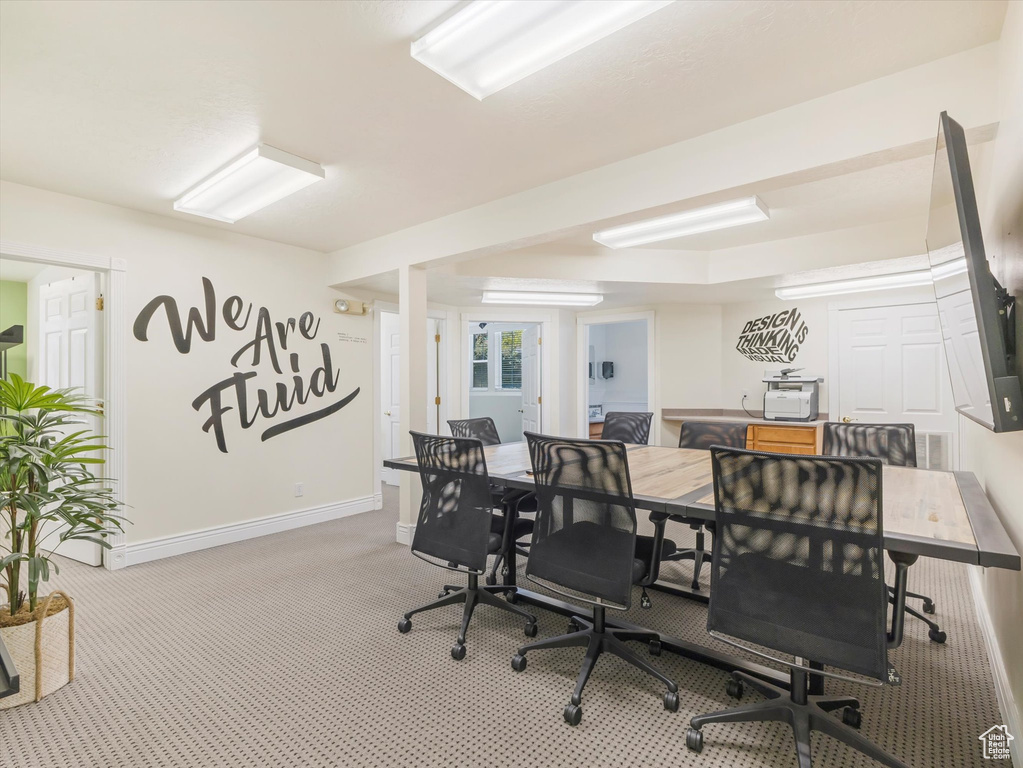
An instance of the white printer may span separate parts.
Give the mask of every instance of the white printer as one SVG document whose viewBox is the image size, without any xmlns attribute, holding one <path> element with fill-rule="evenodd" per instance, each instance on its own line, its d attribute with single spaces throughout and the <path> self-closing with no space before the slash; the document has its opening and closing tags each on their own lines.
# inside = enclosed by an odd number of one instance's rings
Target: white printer
<svg viewBox="0 0 1023 768">
<path fill-rule="evenodd" d="M 789 368 L 778 371 L 765 371 L 763 381 L 769 386 L 764 396 L 764 419 L 783 421 L 812 421 L 817 419 L 819 414 L 819 385 L 824 378 L 793 375 L 803 368 Z"/>
</svg>

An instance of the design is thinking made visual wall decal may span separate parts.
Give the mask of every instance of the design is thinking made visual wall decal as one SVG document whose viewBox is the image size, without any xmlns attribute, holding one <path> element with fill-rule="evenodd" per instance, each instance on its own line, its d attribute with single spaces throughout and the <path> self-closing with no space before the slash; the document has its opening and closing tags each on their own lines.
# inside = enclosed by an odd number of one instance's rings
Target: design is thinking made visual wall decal
<svg viewBox="0 0 1023 768">
<path fill-rule="evenodd" d="M 749 360 L 761 362 L 790 363 L 794 361 L 808 334 L 808 328 L 798 309 L 793 308 L 748 321 L 740 332 L 736 350 Z"/>
<path fill-rule="evenodd" d="M 263 429 L 260 439 L 264 441 L 319 420 L 339 411 L 358 396 L 360 387 L 337 398 L 333 397 L 339 385 L 340 371 L 334 368 L 328 343 L 319 342 L 317 365 L 307 374 L 302 373 L 300 357 L 294 345 L 315 340 L 320 328 L 320 318 L 307 311 L 296 318 L 290 317 L 283 321 L 273 321 L 267 307 L 259 307 L 253 323 L 253 305 L 235 294 L 225 300 L 219 312 L 223 325 L 231 332 L 249 332 L 248 340 L 230 358 L 231 366 L 242 369 L 213 384 L 190 403 L 197 412 L 207 408 L 208 416 L 202 428 L 205 432 L 213 431 L 219 451 L 228 453 L 224 419 L 233 409 L 242 429 L 249 429 L 259 422 L 274 422 Z M 213 342 L 217 337 L 218 317 L 216 293 L 211 281 L 203 276 L 204 306 L 190 308 L 185 319 L 180 315 L 176 299 L 166 295 L 155 296 L 141 311 L 134 322 L 133 333 L 138 341 L 147 342 L 150 323 L 158 311 L 163 307 L 174 346 L 180 354 L 186 355 L 192 350 L 193 332 L 204 342 Z M 284 376 L 286 367 L 291 375 L 291 382 L 277 381 L 267 387 L 256 386 L 259 374 Z M 320 407 L 287 418 L 291 409 L 312 402 Z"/>
</svg>

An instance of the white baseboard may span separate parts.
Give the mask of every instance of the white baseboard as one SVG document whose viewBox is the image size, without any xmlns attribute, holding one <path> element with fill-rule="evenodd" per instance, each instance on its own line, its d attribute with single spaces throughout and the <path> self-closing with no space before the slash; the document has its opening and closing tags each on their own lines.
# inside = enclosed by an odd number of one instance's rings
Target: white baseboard
<svg viewBox="0 0 1023 768">
<path fill-rule="evenodd" d="M 396 524 L 396 541 L 407 546 L 411 546 L 414 537 L 416 525 L 404 524 L 400 523 L 400 522 Z"/>
<path fill-rule="evenodd" d="M 383 508 L 383 500 L 382 493 L 378 493 L 373 496 L 373 502 L 375 510 L 379 510 Z"/>
<path fill-rule="evenodd" d="M 990 660 L 999 708 L 1004 719 L 1004 724 L 1015 738 L 1010 744 L 1010 753 L 1013 766 L 1023 766 L 1023 729 L 1021 725 L 1020 714 L 1009 683 L 1007 672 L 982 585 L 981 576 L 982 572 L 979 566 L 970 566 L 969 577 L 977 614 Z"/>
<path fill-rule="evenodd" d="M 225 525 L 188 533 L 128 544 L 124 552 L 124 563 L 129 566 L 154 560 L 254 538 L 337 519 L 380 508 L 383 504 L 380 495 L 376 494 L 346 501 Z"/>
</svg>

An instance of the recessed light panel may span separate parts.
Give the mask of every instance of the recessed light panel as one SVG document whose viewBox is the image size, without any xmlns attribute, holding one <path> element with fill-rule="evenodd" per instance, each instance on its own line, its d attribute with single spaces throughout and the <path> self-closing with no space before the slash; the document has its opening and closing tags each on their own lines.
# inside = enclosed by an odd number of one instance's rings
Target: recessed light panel
<svg viewBox="0 0 1023 768">
<path fill-rule="evenodd" d="M 480 100 L 611 34 L 669 4 L 672 0 L 475 0 L 411 44 L 411 56 L 468 93 Z"/>
<path fill-rule="evenodd" d="M 258 145 L 195 186 L 174 203 L 174 210 L 232 223 L 324 178 L 326 173 L 320 165 L 267 145 Z"/>
<path fill-rule="evenodd" d="M 542 305 L 561 306 L 593 306 L 602 302 L 603 298 L 602 294 L 567 293 L 531 292 L 499 291 L 488 290 L 483 292 L 482 304 Z"/>
<path fill-rule="evenodd" d="M 770 218 L 769 210 L 758 197 L 754 196 L 624 225 L 595 233 L 592 238 L 599 243 L 613 249 L 632 247 L 766 220 Z"/>
</svg>

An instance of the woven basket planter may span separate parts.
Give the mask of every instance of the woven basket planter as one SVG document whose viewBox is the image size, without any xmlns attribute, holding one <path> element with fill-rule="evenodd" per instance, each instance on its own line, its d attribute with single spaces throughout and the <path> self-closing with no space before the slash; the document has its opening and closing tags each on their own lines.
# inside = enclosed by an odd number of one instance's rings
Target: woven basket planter
<svg viewBox="0 0 1023 768">
<path fill-rule="evenodd" d="M 33 620 L 16 626 L 0 627 L 0 635 L 12 658 L 20 678 L 20 693 L 0 699 L 0 711 L 24 704 L 37 701 L 59 689 L 74 679 L 74 607 L 72 601 L 65 593 L 56 591 L 40 601 Z M 64 598 L 65 604 L 58 612 L 47 615 L 51 602 L 58 596 Z"/>
</svg>

